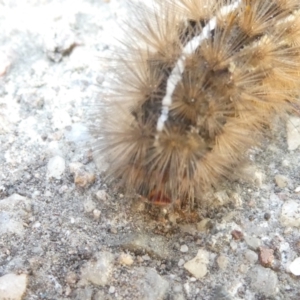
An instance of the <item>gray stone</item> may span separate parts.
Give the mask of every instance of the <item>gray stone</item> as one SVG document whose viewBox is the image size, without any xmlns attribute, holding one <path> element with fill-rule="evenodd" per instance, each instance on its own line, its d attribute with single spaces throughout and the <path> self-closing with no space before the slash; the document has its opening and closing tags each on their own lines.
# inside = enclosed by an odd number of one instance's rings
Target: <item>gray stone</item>
<svg viewBox="0 0 300 300">
<path fill-rule="evenodd" d="M 97 260 L 95 261 L 90 261 L 82 268 L 81 272 L 81 276 L 80 285 L 87 285 L 89 281 L 91 283 L 92 283 L 96 285 L 103 286 L 107 284 L 109 280 L 112 271 L 114 259 L 114 255 L 109 252 L 99 252 L 96 256 Z"/>
<path fill-rule="evenodd" d="M 216 286 L 213 290 L 210 300 L 231 300 L 233 299 L 230 295 L 227 290 L 224 286 Z"/>
<path fill-rule="evenodd" d="M 22 235 L 24 231 L 24 224 L 31 215 L 31 200 L 17 194 L 14 194 L 9 197 L 0 200 L 0 234 L 13 234 Z"/>
<path fill-rule="evenodd" d="M 77 289 L 75 293 L 76 297 L 75 295 L 75 300 L 90 300 L 92 299 L 93 289 L 91 287 L 87 287 L 83 289 Z"/>
<path fill-rule="evenodd" d="M 253 250 L 257 250 L 261 245 L 261 240 L 255 237 L 249 236 L 250 235 L 246 235 L 245 234 L 244 239 L 246 243 L 249 247 L 249 248 Z"/>
<path fill-rule="evenodd" d="M 136 295 L 136 299 L 145 300 L 162 300 L 166 298 L 166 295 L 170 287 L 169 282 L 158 274 L 155 269 L 149 268 L 144 268 L 142 267 L 137 269 L 135 274 L 136 278 L 136 286 L 139 291 L 140 295 Z"/>
<path fill-rule="evenodd" d="M 291 200 L 287 200 L 283 205 L 282 207 L 280 219 L 282 225 L 288 227 L 288 226 L 293 227 L 300 227 L 300 203 L 299 201 Z"/>
<path fill-rule="evenodd" d="M 169 245 L 164 237 L 156 235 L 150 235 L 146 233 L 138 234 L 134 233 L 124 237 L 121 241 L 114 244 L 120 246 L 125 250 L 132 252 L 142 253 L 146 252 L 149 255 L 157 258 L 164 259 L 170 257 L 170 252 Z"/>
<path fill-rule="evenodd" d="M 258 260 L 258 254 L 255 252 L 251 250 L 246 250 L 245 255 L 246 260 L 250 263 L 253 264 L 255 264 Z"/>
<path fill-rule="evenodd" d="M 277 274 L 269 268 L 265 268 L 261 266 L 258 265 L 254 267 L 248 272 L 248 274 L 251 280 L 251 288 L 255 291 L 259 293 L 261 293 L 265 296 L 272 296 L 278 293 L 278 281 Z"/>
<path fill-rule="evenodd" d="M 0 300 L 21 300 L 25 292 L 27 287 L 28 279 L 26 274 L 24 274 L 18 275 L 10 273 L 12 274 L 7 274 L 1 277 L 0 278 Z"/>
<path fill-rule="evenodd" d="M 91 198 L 88 198 L 84 200 L 83 204 L 85 212 L 90 213 L 96 209 L 96 203 L 94 201 L 93 202 Z"/>
<path fill-rule="evenodd" d="M 224 256 L 226 255 L 220 254 L 222 255 L 218 256 L 217 261 L 217 263 L 219 267 L 221 270 L 225 270 L 227 267 L 229 262 L 228 257 Z"/>
</svg>

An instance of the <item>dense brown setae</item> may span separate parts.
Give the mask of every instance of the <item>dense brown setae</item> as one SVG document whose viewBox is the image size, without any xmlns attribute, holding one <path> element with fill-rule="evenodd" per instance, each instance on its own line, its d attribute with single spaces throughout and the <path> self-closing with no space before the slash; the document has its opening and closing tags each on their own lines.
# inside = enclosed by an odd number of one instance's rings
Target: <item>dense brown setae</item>
<svg viewBox="0 0 300 300">
<path fill-rule="evenodd" d="M 235 168 L 244 157 L 247 150 L 257 144 L 275 115 L 281 115 L 291 110 L 298 101 L 300 70 L 300 0 L 242 0 L 238 1 L 214 0 L 157 1 L 152 8 L 135 7 L 128 23 L 123 43 L 125 47 L 112 62 L 113 76 L 107 93 L 100 99 L 101 103 L 94 111 L 95 121 L 93 131 L 96 138 L 95 154 L 104 156 L 109 163 L 108 175 L 109 179 L 119 179 L 125 189 L 142 195 L 155 203 L 173 203 L 178 199 L 190 205 L 222 178 L 228 178 Z"/>
</svg>

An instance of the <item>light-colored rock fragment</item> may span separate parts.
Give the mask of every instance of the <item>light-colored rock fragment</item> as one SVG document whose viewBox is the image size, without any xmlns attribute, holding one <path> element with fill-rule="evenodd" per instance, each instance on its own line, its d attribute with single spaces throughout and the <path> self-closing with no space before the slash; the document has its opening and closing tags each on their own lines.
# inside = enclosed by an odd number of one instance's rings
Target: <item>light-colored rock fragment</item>
<svg viewBox="0 0 300 300">
<path fill-rule="evenodd" d="M 227 267 L 229 262 L 228 258 L 224 255 L 220 254 L 222 255 L 218 256 L 217 261 L 217 263 L 219 267 L 221 270 L 225 270 Z"/>
<path fill-rule="evenodd" d="M 185 253 L 189 251 L 187 250 L 189 250 L 187 245 L 182 245 L 180 248 L 180 252 Z"/>
<path fill-rule="evenodd" d="M 203 278 L 207 273 L 207 265 L 209 262 L 209 254 L 207 251 L 200 249 L 197 254 L 196 257 L 189 261 L 184 264 L 184 268 L 191 274 L 196 278 L 199 279 Z"/>
<path fill-rule="evenodd" d="M 60 179 L 65 170 L 65 161 L 62 157 L 57 155 L 57 156 L 52 157 L 49 161 L 47 167 L 48 172 L 47 173 L 48 178 L 51 178 Z"/>
<path fill-rule="evenodd" d="M 287 200 L 282 206 L 281 212 L 280 219 L 282 225 L 288 227 L 288 226 L 293 227 L 300 227 L 300 203 L 299 201 L 291 200 Z"/>
<path fill-rule="evenodd" d="M 251 288 L 255 291 L 262 294 L 267 297 L 270 296 L 277 294 L 278 290 L 278 281 L 277 274 L 269 268 L 265 268 L 261 266 L 257 265 L 252 268 L 248 273 L 251 280 Z"/>
<path fill-rule="evenodd" d="M 94 210 L 96 209 L 96 203 L 89 198 L 88 198 L 84 200 L 83 204 L 85 212 L 90 213 Z"/>
<path fill-rule="evenodd" d="M 253 251 L 248 249 L 249 250 L 246 250 L 245 254 L 245 258 L 249 263 L 254 264 L 258 261 L 258 255 L 257 253 Z"/>
<path fill-rule="evenodd" d="M 126 253 L 121 253 L 119 257 L 119 263 L 122 265 L 130 266 L 132 265 L 134 261 L 132 256 L 130 254 Z"/>
<path fill-rule="evenodd" d="M 144 252 L 152 257 L 157 257 L 163 259 L 165 259 L 170 256 L 171 251 L 169 245 L 167 241 L 164 237 L 157 235 L 153 235 L 145 232 L 136 234 L 138 233 L 129 234 L 119 241 L 113 243 L 114 246 L 120 245 L 125 251 L 136 252 Z"/>
<path fill-rule="evenodd" d="M 53 125 L 53 129 L 63 129 L 66 127 L 71 125 L 72 123 L 70 115 L 67 112 L 63 110 L 57 110 L 53 112 L 53 117 L 52 121 Z"/>
<path fill-rule="evenodd" d="M 212 225 L 212 220 L 208 218 L 206 218 L 202 220 L 198 223 L 196 225 L 197 230 L 201 232 L 206 232 Z"/>
<path fill-rule="evenodd" d="M 93 183 L 94 183 L 95 179 L 96 178 L 94 173 L 89 173 L 91 172 L 86 171 L 82 163 L 76 162 L 74 162 L 69 164 L 70 173 L 74 175 L 74 183 L 78 186 L 83 187 L 83 188 L 88 186 Z"/>
<path fill-rule="evenodd" d="M 0 212 L 0 234 L 11 234 L 22 235 L 24 230 L 23 223 L 20 219 L 19 221 L 16 215 L 15 219 L 12 215 L 5 212 Z"/>
<path fill-rule="evenodd" d="M 290 150 L 294 150 L 298 148 L 300 144 L 300 118 L 296 117 L 290 117 L 288 121 L 287 122 L 287 137 L 288 149 Z"/>
<path fill-rule="evenodd" d="M 31 215 L 31 201 L 25 197 L 21 196 L 17 194 L 14 194 L 0 201 L 0 234 L 13 234 L 22 235 L 24 231 L 24 224 Z"/>
<path fill-rule="evenodd" d="M 246 235 L 245 234 L 244 239 L 246 243 L 249 247 L 249 248 L 253 250 L 257 250 L 261 245 L 261 240 L 255 237 L 249 236 L 250 235 Z"/>
<path fill-rule="evenodd" d="M 82 141 L 84 140 L 88 140 L 90 137 L 87 127 L 80 123 L 76 123 L 71 125 L 71 129 L 69 130 L 65 130 L 65 138 L 70 141 L 77 143 Z"/>
<path fill-rule="evenodd" d="M 28 279 L 26 274 L 17 275 L 15 274 L 7 274 L 1 277 L 0 278 L 0 300 L 21 300 L 26 290 Z"/>
<path fill-rule="evenodd" d="M 96 285 L 103 286 L 107 284 L 109 280 L 110 275 L 112 271 L 113 266 L 114 256 L 112 253 L 104 251 L 105 252 L 100 252 L 96 255 L 97 259 L 96 261 L 90 261 L 82 268 L 81 273 L 81 278 L 80 285 L 87 285 L 88 283 L 89 282 Z"/>
<path fill-rule="evenodd" d="M 108 199 L 108 195 L 106 191 L 104 190 L 99 190 L 98 192 L 97 190 L 96 197 L 97 199 L 101 201 L 106 201 Z"/>
<path fill-rule="evenodd" d="M 97 209 L 94 209 L 93 212 L 93 216 L 95 220 L 99 220 L 101 215 L 101 211 Z"/>
<path fill-rule="evenodd" d="M 170 286 L 168 281 L 158 274 L 156 270 L 151 268 L 144 268 L 143 267 L 136 269 L 135 273 L 133 280 L 137 290 L 138 290 L 138 295 L 135 295 L 135 299 L 146 300 L 161 300 L 165 299 Z"/>
<path fill-rule="evenodd" d="M 276 175 L 275 177 L 275 181 L 278 187 L 283 188 L 287 186 L 289 181 L 289 180 L 286 176 L 282 175 Z"/>
<path fill-rule="evenodd" d="M 289 269 L 292 274 L 296 276 L 300 276 L 300 257 L 296 258 L 289 266 Z"/>
</svg>

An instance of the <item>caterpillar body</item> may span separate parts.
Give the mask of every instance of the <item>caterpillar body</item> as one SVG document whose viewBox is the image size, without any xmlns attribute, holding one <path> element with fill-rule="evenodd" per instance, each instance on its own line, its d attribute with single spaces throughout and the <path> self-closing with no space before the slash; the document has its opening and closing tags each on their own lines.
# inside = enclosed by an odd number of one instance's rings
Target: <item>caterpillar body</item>
<svg viewBox="0 0 300 300">
<path fill-rule="evenodd" d="M 156 2 L 153 8 L 135 7 L 134 16 L 127 24 L 126 37 L 122 43 L 125 48 L 117 53 L 117 58 L 112 61 L 113 74 L 108 91 L 103 96 L 100 104 L 94 111 L 95 154 L 103 156 L 109 162 L 108 178 L 118 179 L 126 191 L 135 192 L 146 197 L 155 204 L 172 204 L 178 199 L 192 207 L 195 200 L 201 200 L 202 194 L 224 178 L 228 178 L 243 159 L 247 150 L 257 144 L 276 115 L 282 115 L 293 110 L 299 103 L 300 53 L 300 0 L 167 0 Z"/>
</svg>

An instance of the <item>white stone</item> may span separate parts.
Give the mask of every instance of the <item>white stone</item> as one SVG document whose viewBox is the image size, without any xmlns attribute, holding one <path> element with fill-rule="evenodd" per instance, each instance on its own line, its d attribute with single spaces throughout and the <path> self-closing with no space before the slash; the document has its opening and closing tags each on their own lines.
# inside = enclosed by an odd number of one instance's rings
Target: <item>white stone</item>
<svg viewBox="0 0 300 300">
<path fill-rule="evenodd" d="M 178 263 L 178 265 L 179 267 L 183 266 L 185 262 L 184 259 L 180 259 Z"/>
<path fill-rule="evenodd" d="M 88 131 L 87 127 L 80 123 L 74 123 L 76 124 L 72 124 L 71 130 L 66 130 L 65 133 L 65 138 L 68 140 L 76 143 L 81 141 L 90 139 L 91 138 L 88 132 Z"/>
<path fill-rule="evenodd" d="M 24 227 L 23 224 L 31 214 L 31 201 L 24 197 L 17 194 L 14 194 L 0 201 L 0 234 L 13 234 L 22 235 L 24 231 Z"/>
<path fill-rule="evenodd" d="M 97 260 L 95 261 L 90 261 L 82 268 L 81 273 L 81 284 L 86 285 L 87 285 L 89 281 L 91 283 L 96 285 L 103 286 L 107 284 L 109 280 L 113 265 L 114 257 L 112 253 L 104 251 L 105 252 L 99 252 L 97 255 Z"/>
<path fill-rule="evenodd" d="M 282 207 L 280 219 L 282 225 L 288 227 L 286 226 L 295 227 L 300 227 L 300 203 L 299 201 L 291 200 L 287 200 L 283 205 Z"/>
<path fill-rule="evenodd" d="M 189 250 L 187 245 L 182 245 L 180 249 L 180 251 L 184 253 L 188 252 L 188 250 Z"/>
<path fill-rule="evenodd" d="M 294 150 L 298 148 L 300 144 L 300 118 L 296 117 L 290 117 L 288 121 L 287 122 L 287 137 L 288 149 L 290 150 Z"/>
<path fill-rule="evenodd" d="M 53 117 L 52 121 L 53 125 L 53 129 L 63 129 L 66 127 L 71 125 L 72 123 L 70 115 L 67 112 L 63 110 L 57 110 L 53 112 Z"/>
<path fill-rule="evenodd" d="M 11 234 L 22 235 L 24 230 L 23 223 L 22 221 L 17 219 L 17 216 L 10 216 L 12 215 L 5 212 L 0 212 L 0 234 Z"/>
<path fill-rule="evenodd" d="M 290 264 L 289 269 L 292 274 L 298 276 L 300 275 L 300 257 L 297 258 Z"/>
<path fill-rule="evenodd" d="M 101 215 L 101 211 L 97 209 L 94 209 L 93 211 L 93 215 L 95 220 L 99 220 Z"/>
<path fill-rule="evenodd" d="M 48 172 L 47 174 L 49 178 L 51 178 L 60 179 L 65 170 L 65 161 L 62 157 L 57 155 L 57 156 L 52 157 L 49 161 L 47 166 Z"/>
<path fill-rule="evenodd" d="M 203 278 L 207 273 L 207 265 L 209 262 L 209 254 L 207 251 L 200 249 L 197 254 L 196 257 L 189 261 L 184 264 L 184 268 L 196 278 L 199 279 Z"/>
<path fill-rule="evenodd" d="M 21 300 L 26 290 L 28 279 L 27 280 L 27 275 L 23 274 L 19 275 L 13 274 L 7 274 L 1 277 L 0 278 L 0 300 Z"/>
</svg>

